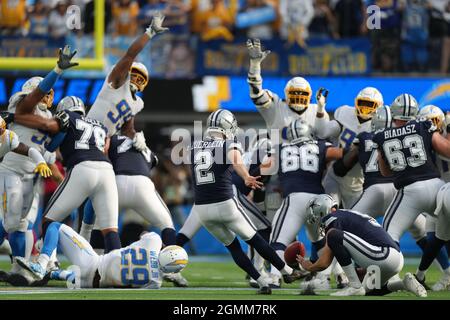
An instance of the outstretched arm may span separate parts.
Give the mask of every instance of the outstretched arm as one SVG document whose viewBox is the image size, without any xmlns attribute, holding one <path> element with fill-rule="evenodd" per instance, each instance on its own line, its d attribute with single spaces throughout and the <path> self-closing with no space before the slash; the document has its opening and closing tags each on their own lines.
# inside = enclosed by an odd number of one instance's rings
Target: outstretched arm
<svg viewBox="0 0 450 320">
<path fill-rule="evenodd" d="M 336 175 L 342 177 L 346 175 L 354 166 L 358 161 L 359 160 L 358 155 L 359 154 L 357 145 L 353 144 L 349 152 L 348 152 L 344 154 L 343 149 L 339 149 L 342 150 L 343 154 L 342 158 L 338 160 L 333 164 L 333 168 Z"/>
<path fill-rule="evenodd" d="M 52 172 L 47 165 L 47 164 L 45 160 L 39 151 L 22 143 L 18 143 L 20 144 L 13 150 L 12 151 L 18 154 L 24 155 L 27 156 L 32 159 L 35 164 L 37 165 L 34 172 L 38 173 L 45 178 L 52 176 Z"/>
<path fill-rule="evenodd" d="M 170 29 L 161 26 L 165 18 L 161 12 L 157 12 L 153 17 L 152 21 L 150 25 L 146 30 L 146 32 L 134 41 L 128 49 L 126 53 L 113 68 L 107 80 L 111 84 L 114 89 L 121 87 L 125 82 L 127 78 L 129 71 L 134 60 L 137 56 L 143 49 L 150 40 L 157 34 L 162 33 Z"/>
<path fill-rule="evenodd" d="M 71 62 L 71 60 L 77 52 L 76 50 L 72 52 L 70 50 L 70 46 L 65 46 L 63 50 L 59 49 L 59 58 L 56 66 L 39 84 L 33 91 L 28 94 L 21 100 L 17 103 L 15 114 L 28 114 L 33 112 L 36 105 L 52 88 L 60 76 L 63 72 L 65 70 L 78 65 L 78 63 Z"/>
<path fill-rule="evenodd" d="M 263 185 L 263 183 L 257 180 L 261 177 L 254 177 L 250 175 L 245 165 L 244 164 L 241 154 L 238 150 L 230 150 L 227 155 L 233 165 L 233 167 L 236 172 L 244 181 L 246 186 L 250 187 L 253 189 L 260 189 Z"/>
<path fill-rule="evenodd" d="M 250 60 L 250 65 L 249 69 L 247 82 L 249 83 L 250 92 L 250 96 L 257 108 L 269 108 L 272 98 L 267 91 L 263 90 L 262 86 L 261 67 L 261 62 L 270 54 L 270 50 L 262 51 L 261 44 L 259 39 L 253 39 L 255 40 L 248 39 L 247 44 Z"/>
<path fill-rule="evenodd" d="M 45 131 L 54 134 L 58 133 L 60 130 L 60 121 L 63 119 L 60 119 L 59 112 L 55 117 L 50 119 L 42 117 L 38 115 L 32 114 L 15 114 L 14 118 L 14 122 L 33 129 L 37 129 Z"/>
</svg>

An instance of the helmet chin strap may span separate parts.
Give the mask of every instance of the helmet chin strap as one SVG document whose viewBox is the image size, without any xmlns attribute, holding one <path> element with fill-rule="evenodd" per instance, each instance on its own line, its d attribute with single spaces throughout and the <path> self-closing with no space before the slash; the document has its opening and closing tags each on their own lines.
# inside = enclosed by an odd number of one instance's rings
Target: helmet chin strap
<svg viewBox="0 0 450 320">
<path fill-rule="evenodd" d="M 135 98 L 136 100 L 136 93 L 139 91 L 137 86 L 133 83 L 130 83 L 130 89 L 134 100 Z"/>
</svg>

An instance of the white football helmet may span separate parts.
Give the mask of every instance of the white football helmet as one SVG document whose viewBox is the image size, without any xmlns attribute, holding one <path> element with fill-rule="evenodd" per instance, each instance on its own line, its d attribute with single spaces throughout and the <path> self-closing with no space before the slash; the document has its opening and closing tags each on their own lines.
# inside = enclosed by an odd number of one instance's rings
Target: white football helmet
<svg viewBox="0 0 450 320">
<path fill-rule="evenodd" d="M 5 134 L 6 130 L 6 123 L 4 119 L 0 116 L 0 137 L 1 137 Z"/>
<path fill-rule="evenodd" d="M 309 106 L 312 94 L 312 91 L 309 82 L 305 79 L 301 77 L 295 77 L 290 80 L 287 83 L 284 90 L 285 92 L 285 99 L 288 106 L 296 112 L 300 112 L 304 110 Z"/>
<path fill-rule="evenodd" d="M 395 98 L 390 107 L 393 119 L 396 120 L 408 121 L 416 119 L 419 111 L 419 106 L 416 100 L 412 95 L 408 94 L 401 94 Z"/>
<path fill-rule="evenodd" d="M 84 117 L 85 113 L 85 106 L 83 102 L 79 97 L 73 96 L 67 96 L 61 100 L 58 104 L 56 110 L 57 112 L 65 110 L 68 110 L 74 112 L 78 112 L 82 114 Z"/>
<path fill-rule="evenodd" d="M 149 74 L 147 69 L 145 65 L 139 62 L 133 62 L 133 63 L 130 69 L 130 86 L 132 91 L 135 92 L 142 92 L 147 85 L 149 80 Z"/>
<path fill-rule="evenodd" d="M 182 247 L 175 245 L 170 245 L 162 249 L 158 257 L 159 265 L 160 270 L 165 273 L 177 273 L 184 269 L 188 262 L 188 256 L 186 252 Z"/>
<path fill-rule="evenodd" d="M 371 119 L 374 113 L 377 108 L 384 105 L 383 97 L 379 90 L 373 87 L 366 87 L 360 91 L 355 99 L 355 106 L 356 112 L 358 117 L 365 120 Z"/>
<path fill-rule="evenodd" d="M 309 212 L 307 218 L 307 224 L 314 224 L 321 220 L 325 216 L 330 213 L 332 208 L 338 208 L 338 203 L 330 195 L 326 194 L 321 194 L 316 196 L 309 201 L 308 206 Z"/>
<path fill-rule="evenodd" d="M 308 141 L 313 139 L 312 132 L 312 130 L 310 126 L 305 120 L 301 119 L 297 119 L 293 121 L 292 121 L 290 125 L 287 127 L 287 140 L 293 143 L 304 141 Z"/>
<path fill-rule="evenodd" d="M 372 132 L 376 132 L 375 131 L 384 129 L 389 128 L 392 126 L 392 117 L 390 109 L 388 106 L 382 106 L 378 108 L 377 108 L 374 114 L 373 115 L 371 122 L 371 128 Z"/>
<path fill-rule="evenodd" d="M 443 111 L 438 107 L 434 105 L 425 105 L 419 112 L 419 117 L 424 117 L 432 121 L 434 125 L 438 128 L 439 131 L 442 131 L 445 120 L 445 115 Z"/>
<path fill-rule="evenodd" d="M 230 111 L 222 109 L 218 109 L 210 114 L 207 120 L 207 126 L 206 134 L 215 133 L 220 133 L 224 135 L 228 139 L 233 139 L 238 129 L 237 121 L 234 115 Z"/>
<path fill-rule="evenodd" d="M 24 94 L 28 94 L 38 87 L 39 83 L 43 80 L 43 78 L 38 76 L 36 76 L 27 80 L 22 86 L 22 90 L 21 90 Z M 52 107 L 53 103 L 54 95 L 54 91 L 52 88 L 41 100 L 37 105 L 40 110 L 45 110 Z"/>
</svg>

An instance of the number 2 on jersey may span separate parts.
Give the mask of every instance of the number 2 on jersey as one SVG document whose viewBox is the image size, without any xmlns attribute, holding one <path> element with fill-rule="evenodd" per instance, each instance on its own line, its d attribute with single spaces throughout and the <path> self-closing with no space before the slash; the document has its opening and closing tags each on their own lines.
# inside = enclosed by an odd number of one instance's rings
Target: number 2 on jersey
<svg viewBox="0 0 450 320">
<path fill-rule="evenodd" d="M 211 151 L 207 150 L 203 150 L 196 153 L 194 157 L 194 161 L 195 165 L 194 169 L 196 177 L 196 181 L 197 185 L 213 183 L 215 182 L 215 177 L 213 172 L 209 172 L 213 164 L 214 159 Z"/>
</svg>

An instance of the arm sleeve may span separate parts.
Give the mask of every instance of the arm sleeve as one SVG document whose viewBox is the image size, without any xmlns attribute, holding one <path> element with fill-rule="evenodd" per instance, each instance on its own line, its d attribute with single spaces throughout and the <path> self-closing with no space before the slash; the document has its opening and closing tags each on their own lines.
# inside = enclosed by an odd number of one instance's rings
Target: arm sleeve
<svg viewBox="0 0 450 320">
<path fill-rule="evenodd" d="M 334 120 L 330 120 L 326 117 L 318 118 L 316 116 L 315 123 L 315 132 L 318 138 L 323 139 L 334 138 L 338 137 L 341 131 L 341 126 L 338 121 Z"/>
<path fill-rule="evenodd" d="M 63 141 L 65 137 L 66 133 L 64 132 L 60 132 L 53 136 L 50 142 L 45 146 L 48 151 L 50 152 L 54 152 L 59 146 Z"/>
<path fill-rule="evenodd" d="M 39 151 L 31 147 L 30 147 L 28 151 L 28 156 L 32 159 L 34 163 L 38 164 L 41 163 L 45 163 L 45 161 L 43 157 Z"/>
</svg>

